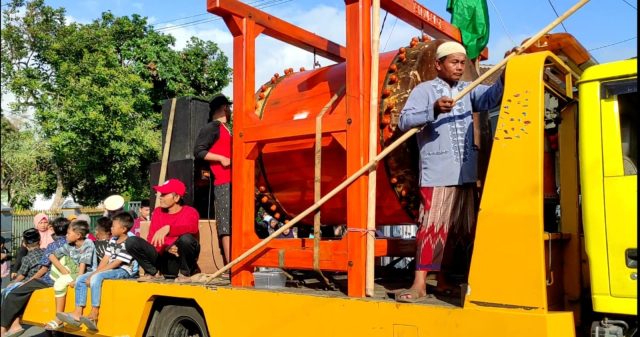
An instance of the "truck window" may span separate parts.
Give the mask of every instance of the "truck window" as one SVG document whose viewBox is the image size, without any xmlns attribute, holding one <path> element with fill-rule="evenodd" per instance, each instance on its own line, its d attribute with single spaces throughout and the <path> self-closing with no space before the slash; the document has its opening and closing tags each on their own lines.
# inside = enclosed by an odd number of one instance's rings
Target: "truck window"
<svg viewBox="0 0 640 337">
<path fill-rule="evenodd" d="M 607 83 L 603 85 L 605 98 L 609 98 L 613 96 L 617 96 L 617 108 L 619 116 L 623 166 L 624 170 L 624 175 L 637 175 L 638 155 L 637 156 L 638 146 L 638 112 L 637 83 L 637 79 L 625 80 Z"/>
</svg>

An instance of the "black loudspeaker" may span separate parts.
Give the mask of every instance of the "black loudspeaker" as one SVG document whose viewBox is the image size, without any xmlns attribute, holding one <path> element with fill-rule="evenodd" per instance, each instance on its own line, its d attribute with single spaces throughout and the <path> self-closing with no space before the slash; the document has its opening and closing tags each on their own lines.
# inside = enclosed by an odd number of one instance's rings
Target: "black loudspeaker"
<svg viewBox="0 0 640 337">
<path fill-rule="evenodd" d="M 168 161 L 173 161 L 185 159 L 194 159 L 193 152 L 195 143 L 199 130 L 207 123 L 209 115 L 209 107 L 208 102 L 192 97 L 178 97 L 176 101 L 170 149 Z M 162 146 L 164 147 L 167 133 L 169 117 L 172 103 L 172 99 L 169 99 L 164 102 L 162 109 L 163 118 L 162 125 Z"/>
<path fill-rule="evenodd" d="M 208 164 L 204 161 L 189 159 L 170 161 L 167 163 L 166 180 L 173 178 L 181 180 L 186 186 L 186 193 L 183 199 L 186 205 L 194 207 L 199 213 L 201 219 L 214 219 L 214 199 L 213 188 L 210 178 L 210 170 Z M 152 186 L 157 186 L 161 166 L 161 162 L 155 162 L 150 165 L 151 210 L 155 208 L 155 197 L 156 193 Z"/>
</svg>

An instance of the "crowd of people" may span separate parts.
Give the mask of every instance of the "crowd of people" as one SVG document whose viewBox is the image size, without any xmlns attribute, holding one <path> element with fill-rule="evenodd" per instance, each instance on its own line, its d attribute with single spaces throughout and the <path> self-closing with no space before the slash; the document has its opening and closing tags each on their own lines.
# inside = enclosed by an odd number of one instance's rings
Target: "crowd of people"
<svg viewBox="0 0 640 337">
<path fill-rule="evenodd" d="M 177 282 L 190 282 L 190 276 L 198 272 L 197 259 L 201 247 L 197 239 L 199 215 L 195 209 L 184 204 L 182 200 L 186 191 L 184 183 L 176 179 L 171 179 L 153 188 L 160 194 L 160 203 L 150 216 L 147 202 L 141 206 L 139 218 L 123 210 L 124 198 L 118 195 L 107 198 L 104 203 L 105 215 L 97 219 L 92 233 L 90 229 L 90 218 L 83 214 L 56 218 L 51 222 L 46 214 L 40 213 L 34 216 L 34 227 L 23 231 L 21 244 L 9 276 L 11 256 L 2 238 L 2 267 L 3 277 L 11 281 L 2 288 L 0 323 L 2 337 L 15 337 L 24 333 L 20 318 L 33 292 L 39 289 L 53 288 L 56 314 L 44 327 L 48 330 L 57 330 L 64 325 L 75 327 L 86 326 L 89 330 L 97 331 L 101 300 L 101 290 L 103 281 L 111 279 L 127 279 L 136 278 L 140 280 L 165 279 Z M 70 288 L 75 292 L 75 308 L 69 312 L 65 312 L 66 295 Z M 140 224 L 150 219 L 148 235 L 141 238 Z M 85 306 L 91 307 L 87 315 L 83 315 Z"/>
</svg>

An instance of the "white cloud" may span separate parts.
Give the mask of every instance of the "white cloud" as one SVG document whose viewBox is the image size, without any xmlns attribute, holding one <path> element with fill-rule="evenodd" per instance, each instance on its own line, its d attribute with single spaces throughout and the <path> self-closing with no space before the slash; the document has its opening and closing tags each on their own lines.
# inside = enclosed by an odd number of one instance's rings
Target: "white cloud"
<svg viewBox="0 0 640 337">
<path fill-rule="evenodd" d="M 72 23 L 77 22 L 77 19 L 70 15 L 65 15 L 65 25 L 68 25 Z"/>
</svg>

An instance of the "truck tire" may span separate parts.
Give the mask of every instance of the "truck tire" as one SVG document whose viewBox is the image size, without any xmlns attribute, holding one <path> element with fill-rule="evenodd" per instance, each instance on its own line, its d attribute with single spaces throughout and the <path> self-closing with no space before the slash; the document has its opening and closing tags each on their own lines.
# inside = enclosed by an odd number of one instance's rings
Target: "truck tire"
<svg viewBox="0 0 640 337">
<path fill-rule="evenodd" d="M 158 316 L 159 325 L 156 331 L 156 337 L 209 337 L 209 332 L 208 334 L 206 323 L 200 312 L 193 307 L 189 306 L 171 305 L 165 305 Z"/>
</svg>

